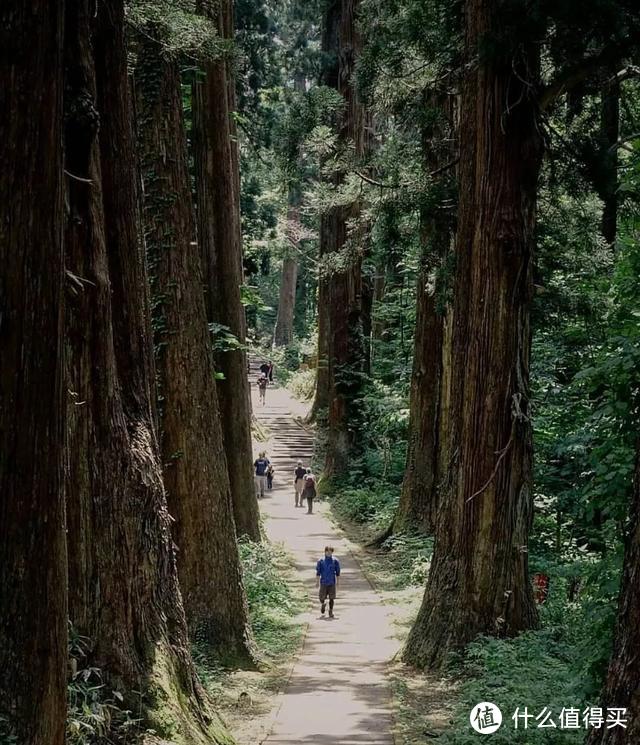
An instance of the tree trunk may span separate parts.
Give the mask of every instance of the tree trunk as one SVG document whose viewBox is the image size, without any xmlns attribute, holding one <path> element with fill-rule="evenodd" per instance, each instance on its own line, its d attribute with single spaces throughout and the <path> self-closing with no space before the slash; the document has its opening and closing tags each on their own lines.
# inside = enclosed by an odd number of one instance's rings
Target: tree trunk
<svg viewBox="0 0 640 745">
<path fill-rule="evenodd" d="M 632 745 L 640 741 L 640 668 L 638 664 L 638 651 L 640 647 L 640 442 L 637 455 L 630 530 L 626 545 L 616 633 L 613 653 L 604 687 L 602 706 L 609 708 L 626 708 L 627 729 L 621 727 L 592 729 L 586 745 Z"/>
<path fill-rule="evenodd" d="M 274 338 L 276 346 L 286 346 L 292 343 L 293 339 L 293 326 L 296 290 L 297 278 L 297 262 L 295 257 L 291 256 L 286 256 L 283 260 L 282 272 L 279 295 L 278 312 Z"/>
<path fill-rule="evenodd" d="M 206 292 L 207 314 L 210 322 L 226 328 L 244 345 L 246 322 L 240 292 L 242 281 L 242 252 L 240 228 L 238 158 L 232 135 L 232 112 L 228 105 L 235 99 L 229 88 L 228 64 L 222 59 L 204 63 L 205 78 L 195 81 L 193 97 L 194 131 L 193 142 L 198 210 L 198 232 Z M 250 400 L 245 351 L 242 347 L 215 351 L 216 367 L 225 375 L 217 387 L 237 534 L 260 540 L 259 516 L 251 468 L 252 454 L 250 423 Z M 196 11 L 216 22 L 221 38 L 233 38 L 227 25 L 231 5 L 225 0 L 220 7 L 209 0 L 200 0 Z"/>
<path fill-rule="evenodd" d="M 66 712 L 67 627 L 66 548 L 63 479 L 64 412 L 61 314 L 64 271 L 63 232 L 62 92 L 63 4 L 38 1 L 28 3 L 6 0 L 0 11 L 0 214 L 0 520 L 0 740 L 35 745 L 64 745 Z"/>
<path fill-rule="evenodd" d="M 371 331 L 372 347 L 375 351 L 375 344 L 383 340 L 386 324 L 385 320 L 380 317 L 379 311 L 383 304 L 385 299 L 387 288 L 387 275 L 385 266 L 378 266 L 372 281 L 372 311 Z M 373 360 L 375 357 L 375 352 L 371 354 Z"/>
<path fill-rule="evenodd" d="M 362 328 L 362 241 L 365 233 L 361 226 L 356 227 L 349 237 L 353 244 L 347 247 L 347 222 L 359 218 L 359 204 L 355 203 L 349 206 L 333 206 L 321 221 L 321 257 L 325 259 L 326 285 L 326 312 L 325 327 L 328 370 L 328 436 L 323 477 L 329 479 L 346 473 L 355 448 L 358 425 L 362 424 L 360 396 L 365 359 Z M 326 81 L 341 93 L 345 101 L 345 110 L 340 121 L 339 140 L 342 147 L 353 146 L 357 157 L 362 157 L 366 149 L 366 113 L 355 88 L 355 65 L 360 47 L 360 37 L 355 24 L 360 0 L 343 0 L 330 3 L 326 13 L 323 43 L 326 52 L 334 55 L 332 66 L 326 70 Z M 337 173 L 333 180 L 337 186 L 344 180 L 344 173 Z"/>
<path fill-rule="evenodd" d="M 535 93 L 538 82 L 538 53 L 533 43 L 523 42 L 515 57 L 508 50 L 500 56 L 494 46 L 484 47 L 485 38 L 499 27 L 497 0 L 467 0 L 465 7 L 466 37 L 466 72 L 462 90 L 460 190 L 456 249 L 457 263 L 453 305 L 452 358 L 448 446 L 448 468 L 443 481 L 433 560 L 423 603 L 404 652 L 405 660 L 424 667 L 441 664 L 449 651 L 463 646 L 479 634 L 513 635 L 538 623 L 528 573 L 527 544 L 532 515 L 531 462 L 531 434 L 529 400 L 530 309 L 536 193 L 542 150 Z"/>
<path fill-rule="evenodd" d="M 363 355 L 363 371 L 367 377 L 371 375 L 373 355 L 374 299 L 375 287 L 374 278 L 370 275 L 362 273 L 361 282 L 361 320 Z"/>
<path fill-rule="evenodd" d="M 279 295 L 278 312 L 274 336 L 275 346 L 286 346 L 292 343 L 298 269 L 297 252 L 299 248 L 301 236 L 300 207 L 301 197 L 299 188 L 292 186 L 289 190 L 289 205 L 287 213 L 287 225 L 286 232 L 287 242 L 292 248 L 287 247 L 288 252 L 283 261 Z"/>
<path fill-rule="evenodd" d="M 328 438 L 323 477 L 329 479 L 346 474 L 355 451 L 359 429 L 363 423 L 360 408 L 360 397 L 365 357 L 363 343 L 361 308 L 362 289 L 361 262 L 356 258 L 345 271 L 334 272 L 329 281 L 328 306 L 330 322 L 329 347 L 329 387 Z M 341 226 L 346 222 L 340 219 Z"/>
<path fill-rule="evenodd" d="M 330 327 L 329 300 L 329 275 L 324 265 L 327 255 L 334 250 L 332 234 L 335 220 L 335 208 L 320 214 L 319 225 L 319 263 L 317 297 L 318 345 L 316 387 L 313 405 L 309 417 L 310 421 L 326 421 L 329 404 L 329 349 Z M 338 60 L 339 44 L 339 30 L 342 6 L 342 0 L 330 0 L 326 6 L 323 20 L 321 46 L 325 61 L 321 76 L 321 84 L 338 90 L 339 82 L 339 64 Z"/>
<path fill-rule="evenodd" d="M 124 693 L 126 703 L 142 713 L 145 725 L 185 743 L 230 742 L 219 720 L 208 715 L 191 660 L 155 432 L 153 405 L 153 364 L 144 252 L 139 232 L 137 177 L 124 30 L 124 10 L 122 0 L 103 0 L 96 15 L 87 0 L 68 2 L 66 64 L 66 170 L 76 176 L 68 180 L 66 243 L 67 265 L 73 276 L 66 332 L 69 351 L 68 385 L 70 390 L 68 489 L 70 618 L 79 632 L 92 640 L 88 663 L 101 669 L 106 682 Z"/>
<path fill-rule="evenodd" d="M 392 291 L 401 292 L 405 278 L 398 272 L 398 266 L 403 257 L 396 205 L 392 203 L 383 205 L 377 220 L 379 235 L 378 241 L 384 246 L 384 253 L 377 257 L 375 272 L 372 283 L 371 357 L 375 359 L 372 367 L 376 367 L 375 356 L 383 353 L 385 339 L 391 341 L 394 333 L 401 332 L 398 322 L 390 323 L 384 316 L 385 300 Z M 386 376 L 385 382 L 394 383 L 396 378 Z"/>
<path fill-rule="evenodd" d="M 416 323 L 410 397 L 410 415 L 406 465 L 401 494 L 392 530 L 414 529 L 429 534 L 434 534 L 438 510 L 438 491 L 440 472 L 441 432 L 448 424 L 441 411 L 441 398 L 445 349 L 445 308 L 439 307 L 443 302 L 443 287 L 437 273 L 449 247 L 453 227 L 451 213 L 446 202 L 450 195 L 450 172 L 445 170 L 435 179 L 431 178 L 431 207 L 423 209 L 421 217 L 422 260 L 418 279 Z M 441 94 L 433 94 L 425 104 L 429 110 L 427 117 L 433 124 L 422 132 L 422 141 L 426 180 L 430 179 L 429 174 L 440 170 L 453 159 L 454 115 L 451 97 L 446 98 Z"/>
<path fill-rule="evenodd" d="M 434 292 L 429 286 L 432 269 L 428 264 L 423 266 L 419 274 L 414 352 L 410 393 L 410 415 L 406 465 L 400 498 L 393 525 L 393 532 L 413 528 L 428 534 L 434 533 L 438 508 L 438 468 L 440 417 L 440 395 L 442 378 L 444 319 L 441 311 L 437 310 Z"/>
<path fill-rule="evenodd" d="M 317 422 L 321 420 L 326 420 L 329 398 L 329 364 L 328 360 L 329 326 L 328 295 L 328 280 L 321 267 L 318 278 L 317 297 L 317 316 L 318 330 L 316 376 L 316 385 L 313 403 L 309 416 L 309 421 Z M 319 253 L 321 260 L 324 254 L 324 243 L 323 239 L 326 235 L 326 230 L 323 226 L 328 217 L 324 214 L 320 219 L 320 230 Z"/>
<path fill-rule="evenodd" d="M 164 49 L 161 38 L 154 38 L 154 29 L 141 36 L 135 78 L 138 97 L 139 136 L 144 194 L 144 224 L 150 276 L 161 421 L 161 450 L 169 510 L 175 521 L 172 531 L 178 548 L 178 572 L 191 638 L 204 641 L 220 655 L 233 659 L 252 658 L 246 599 L 243 588 L 215 382 L 212 347 L 206 318 L 200 257 L 195 238 L 195 222 L 190 191 L 179 65 Z"/>
</svg>

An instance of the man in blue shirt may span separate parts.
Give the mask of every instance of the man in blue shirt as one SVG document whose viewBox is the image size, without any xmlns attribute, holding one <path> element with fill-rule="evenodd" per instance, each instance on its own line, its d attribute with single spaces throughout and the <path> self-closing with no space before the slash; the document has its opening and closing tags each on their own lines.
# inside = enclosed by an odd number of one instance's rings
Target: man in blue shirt
<svg viewBox="0 0 640 745">
<path fill-rule="evenodd" d="M 256 494 L 259 499 L 265 496 L 265 491 L 267 479 L 267 473 L 270 463 L 269 459 L 266 457 L 266 453 L 264 451 L 259 453 L 258 459 L 254 462 Z"/>
<path fill-rule="evenodd" d="M 324 552 L 324 558 L 318 561 L 316 567 L 316 587 L 319 587 L 319 597 L 321 605 L 321 614 L 324 615 L 326 607 L 326 599 L 329 598 L 329 617 L 334 618 L 333 610 L 340 573 L 340 565 L 337 559 L 333 557 L 334 550 L 332 546 L 326 546 Z"/>
</svg>

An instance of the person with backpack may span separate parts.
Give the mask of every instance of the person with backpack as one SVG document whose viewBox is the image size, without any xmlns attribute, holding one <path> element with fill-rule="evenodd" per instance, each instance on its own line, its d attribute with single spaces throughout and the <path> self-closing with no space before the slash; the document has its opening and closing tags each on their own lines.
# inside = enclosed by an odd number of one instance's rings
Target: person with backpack
<svg viewBox="0 0 640 745">
<path fill-rule="evenodd" d="M 304 479 L 308 471 L 303 467 L 302 462 L 299 460 L 294 471 L 294 479 L 295 501 L 295 507 L 303 507 L 303 502 L 302 495 L 304 487 Z"/>
<path fill-rule="evenodd" d="M 308 468 L 304 479 L 304 486 L 302 494 L 302 500 L 307 499 L 307 514 L 313 514 L 313 499 L 317 496 L 315 476 L 312 473 L 310 468 Z"/>
<path fill-rule="evenodd" d="M 266 402 L 266 391 L 268 383 L 268 379 L 263 372 L 257 381 L 259 393 L 259 397 L 260 403 L 264 406 Z"/>
<path fill-rule="evenodd" d="M 338 560 L 333 556 L 334 550 L 332 546 L 325 546 L 324 553 L 324 558 L 319 560 L 316 565 L 316 587 L 319 588 L 319 598 L 321 605 L 321 615 L 324 616 L 326 608 L 326 600 L 329 599 L 329 618 L 334 618 L 333 610 L 336 597 L 340 574 L 340 565 Z"/>
<path fill-rule="evenodd" d="M 267 479 L 267 472 L 270 465 L 270 460 L 266 457 L 266 453 L 262 451 L 254 463 L 255 475 L 256 495 L 258 499 L 265 497 L 265 490 Z"/>
<path fill-rule="evenodd" d="M 274 382 L 273 381 L 273 363 L 270 359 L 269 362 L 264 362 L 259 368 L 261 372 L 267 377 L 270 383 Z"/>
</svg>

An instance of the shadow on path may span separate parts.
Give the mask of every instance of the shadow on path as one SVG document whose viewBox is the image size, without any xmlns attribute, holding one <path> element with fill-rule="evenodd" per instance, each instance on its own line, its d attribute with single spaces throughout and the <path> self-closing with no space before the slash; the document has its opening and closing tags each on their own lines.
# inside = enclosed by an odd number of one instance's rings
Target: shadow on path
<svg viewBox="0 0 640 745">
<path fill-rule="evenodd" d="M 294 505 L 293 470 L 298 459 L 307 465 L 313 452 L 313 433 L 292 419 L 304 413 L 299 402 L 294 401 L 286 390 L 275 387 L 268 389 L 265 407 L 258 405 L 256 387 L 252 385 L 254 413 L 259 421 L 268 427 L 271 437 L 269 443 L 256 443 L 256 450 L 266 450 L 275 468 L 274 488 L 260 504 L 267 534 L 272 541 L 284 543 L 293 557 L 294 565 L 309 592 L 312 606 L 305 619 L 309 626 L 302 651 L 292 670 L 273 728 L 264 742 L 270 745 L 393 745 L 389 687 L 385 674 L 387 662 L 397 650 L 397 642 L 393 639 L 386 610 L 354 559 L 348 541 L 326 516 L 327 505 L 316 502 L 312 516 Z M 334 619 L 321 617 L 315 582 L 315 563 L 322 555 L 325 544 L 333 545 L 342 568 Z"/>
</svg>

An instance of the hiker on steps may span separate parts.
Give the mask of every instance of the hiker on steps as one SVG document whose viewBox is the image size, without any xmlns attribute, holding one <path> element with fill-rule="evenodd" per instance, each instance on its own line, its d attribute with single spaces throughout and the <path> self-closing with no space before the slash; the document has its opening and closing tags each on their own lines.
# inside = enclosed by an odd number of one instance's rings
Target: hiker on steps
<svg viewBox="0 0 640 745">
<path fill-rule="evenodd" d="M 316 585 L 319 589 L 319 598 L 321 605 L 321 613 L 324 617 L 326 606 L 326 600 L 329 599 L 329 617 L 334 618 L 333 608 L 336 597 L 340 574 L 340 565 L 338 560 L 332 556 L 334 551 L 333 546 L 325 546 L 324 553 L 324 558 L 318 561 L 316 565 Z"/>
<path fill-rule="evenodd" d="M 312 473 L 310 468 L 307 468 L 304 478 L 304 486 L 302 494 L 302 500 L 307 499 L 307 514 L 313 514 L 313 499 L 317 496 L 316 487 L 316 482 L 315 477 Z"/>
<path fill-rule="evenodd" d="M 270 460 L 266 457 L 266 453 L 263 450 L 259 455 L 258 459 L 254 462 L 256 495 L 258 499 L 265 497 L 265 491 L 267 483 L 267 472 L 270 465 Z"/>
<path fill-rule="evenodd" d="M 268 378 L 269 382 L 273 383 L 273 361 L 265 362 L 260 366 L 260 371 Z"/>
<path fill-rule="evenodd" d="M 297 466 L 294 471 L 294 479 L 295 501 L 295 507 L 302 507 L 303 505 L 302 495 L 304 487 L 304 478 L 308 471 L 302 466 L 302 461 L 298 460 L 297 462 Z"/>
<path fill-rule="evenodd" d="M 264 406 L 266 402 L 266 391 L 268 383 L 268 379 L 264 373 L 261 373 L 260 377 L 258 378 L 257 382 L 259 393 L 259 399 L 262 406 Z"/>
</svg>

